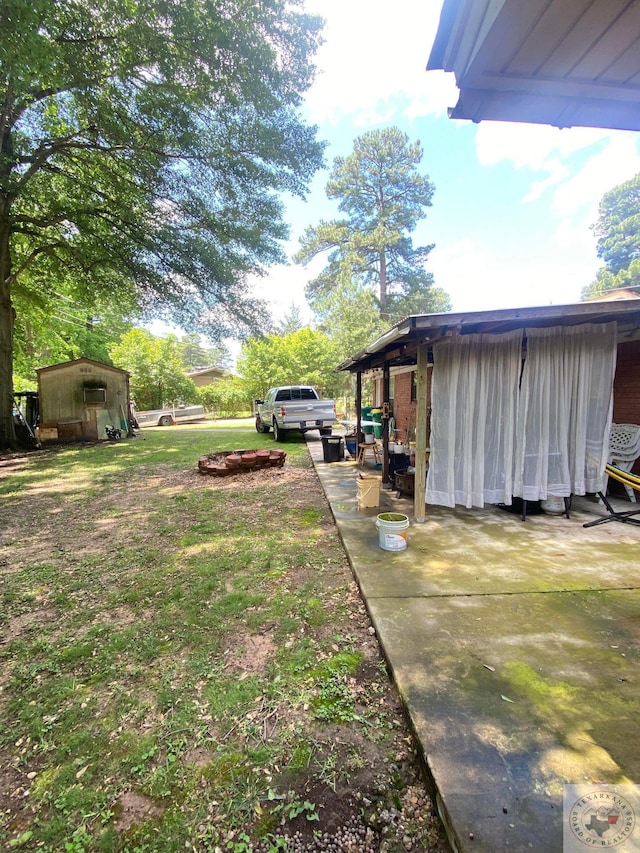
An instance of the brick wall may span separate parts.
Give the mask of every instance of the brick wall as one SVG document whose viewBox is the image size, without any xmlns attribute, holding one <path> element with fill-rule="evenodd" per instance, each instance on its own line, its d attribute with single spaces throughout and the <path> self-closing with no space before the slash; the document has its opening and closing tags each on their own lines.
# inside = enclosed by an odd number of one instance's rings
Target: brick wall
<svg viewBox="0 0 640 853">
<path fill-rule="evenodd" d="M 640 424 L 640 341 L 620 344 L 618 347 L 616 371 L 614 381 L 614 406 L 613 421 L 617 423 L 631 423 Z"/>
<path fill-rule="evenodd" d="M 614 381 L 614 400 L 613 423 L 629 423 L 640 424 L 640 340 L 627 343 L 619 344 L 617 355 L 617 363 Z M 634 473 L 640 474 L 640 460 L 637 460 L 633 468 Z M 620 491 L 610 484 L 611 491 Z"/>
<path fill-rule="evenodd" d="M 404 431 L 405 434 L 411 428 L 415 430 L 416 420 L 416 402 L 411 400 L 411 392 L 414 372 L 406 372 L 394 376 L 394 410 L 395 424 L 397 429 Z M 431 389 L 431 369 L 427 373 L 427 400 L 430 401 Z M 429 431 L 429 419 L 426 430 Z M 429 438 L 427 434 L 427 445 L 429 442 Z"/>
<path fill-rule="evenodd" d="M 411 401 L 412 372 L 408 372 L 399 374 L 394 377 L 394 413 L 395 425 L 397 429 L 404 431 L 405 435 L 413 417 L 413 425 L 415 425 L 415 401 Z"/>
</svg>

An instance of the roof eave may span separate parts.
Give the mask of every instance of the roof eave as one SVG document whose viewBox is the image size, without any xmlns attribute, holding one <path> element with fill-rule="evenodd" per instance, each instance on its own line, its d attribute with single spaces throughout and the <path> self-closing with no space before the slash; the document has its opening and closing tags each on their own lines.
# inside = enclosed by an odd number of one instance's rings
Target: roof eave
<svg viewBox="0 0 640 853">
<path fill-rule="evenodd" d="M 640 300 L 632 300 L 599 302 L 588 302 L 558 306 L 529 307 L 514 309 L 498 309 L 494 311 L 483 311 L 410 316 L 394 326 L 364 349 L 338 365 L 337 370 L 350 372 L 366 370 L 376 365 L 383 358 L 384 353 L 410 341 L 429 344 L 456 335 L 473 333 L 481 326 L 485 332 L 497 333 L 512 328 L 531 326 L 547 326 L 556 324 L 575 325 L 582 323 L 632 320 L 634 324 L 640 326 Z"/>
</svg>

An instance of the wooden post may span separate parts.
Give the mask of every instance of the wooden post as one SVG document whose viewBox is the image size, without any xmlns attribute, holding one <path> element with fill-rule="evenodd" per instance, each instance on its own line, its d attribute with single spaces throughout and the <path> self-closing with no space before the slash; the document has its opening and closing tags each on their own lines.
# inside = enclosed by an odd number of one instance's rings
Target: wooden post
<svg viewBox="0 0 640 853">
<path fill-rule="evenodd" d="M 388 362 L 385 362 L 383 369 L 382 412 L 383 459 L 382 476 L 382 484 L 386 486 L 390 486 L 389 469 L 389 435 L 390 403 L 389 399 L 390 393 L 390 368 Z"/>
<path fill-rule="evenodd" d="M 422 344 L 418 345 L 416 379 L 417 383 L 416 416 L 416 448 L 415 471 L 414 508 L 415 523 L 424 523 L 426 507 L 426 460 L 427 438 L 427 378 L 428 356 L 428 345 Z"/>
<path fill-rule="evenodd" d="M 357 371 L 356 376 L 356 392 L 355 396 L 356 418 L 356 456 L 358 451 L 359 445 L 363 440 L 361 422 L 362 392 L 362 375 L 361 371 Z"/>
</svg>

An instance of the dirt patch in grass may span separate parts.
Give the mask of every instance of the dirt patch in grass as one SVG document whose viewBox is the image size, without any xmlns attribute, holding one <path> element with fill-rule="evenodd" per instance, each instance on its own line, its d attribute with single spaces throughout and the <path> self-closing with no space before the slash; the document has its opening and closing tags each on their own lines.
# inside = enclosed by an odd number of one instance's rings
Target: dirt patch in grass
<svg viewBox="0 0 640 853">
<path fill-rule="evenodd" d="M 5 722 L 0 737 L 0 848 L 89 851 L 276 851 L 449 851 L 422 778 L 415 747 L 306 449 L 293 447 L 284 467 L 217 479 L 197 473 L 198 452 L 183 446 L 184 465 L 148 463 L 148 445 L 123 442 L 128 462 L 105 466 L 106 449 L 91 446 L 57 469 L 50 454 L 7 457 L 0 468 L 5 487 L 0 553 L 3 605 L 0 615 L 0 710 Z"/>
<path fill-rule="evenodd" d="M 124 833 L 132 826 L 154 817 L 161 815 L 163 810 L 150 799 L 139 794 L 131 792 L 126 792 L 119 797 L 115 804 L 115 814 L 117 815 L 114 825 L 115 830 L 120 833 Z"/>
</svg>

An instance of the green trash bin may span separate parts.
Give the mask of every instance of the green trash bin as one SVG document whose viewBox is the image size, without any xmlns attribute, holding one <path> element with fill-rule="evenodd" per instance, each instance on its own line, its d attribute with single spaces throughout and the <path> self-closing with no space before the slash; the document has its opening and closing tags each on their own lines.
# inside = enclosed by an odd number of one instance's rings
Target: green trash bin
<svg viewBox="0 0 640 853">
<path fill-rule="evenodd" d="M 372 409 L 371 418 L 375 423 L 373 428 L 374 434 L 375 439 L 382 439 L 383 435 L 382 416 L 382 409 Z"/>
<path fill-rule="evenodd" d="M 371 406 L 361 407 L 361 417 L 362 421 L 371 421 L 372 417 L 371 415 L 373 407 Z M 362 424 L 362 430 L 365 435 L 373 435 L 374 431 L 374 425 L 368 425 Z"/>
</svg>

